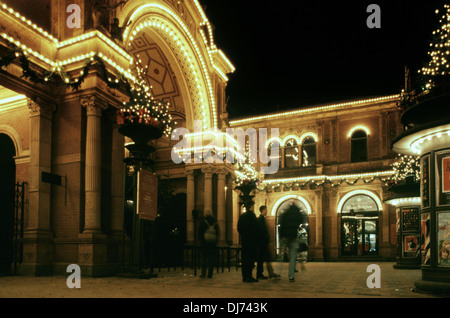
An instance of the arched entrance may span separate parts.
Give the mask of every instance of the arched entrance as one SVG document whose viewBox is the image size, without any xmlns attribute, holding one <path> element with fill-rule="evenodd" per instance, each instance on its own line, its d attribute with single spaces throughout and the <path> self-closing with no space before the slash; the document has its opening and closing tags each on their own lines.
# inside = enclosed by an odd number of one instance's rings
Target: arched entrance
<svg viewBox="0 0 450 318">
<path fill-rule="evenodd" d="M 341 201 L 339 205 L 339 210 L 341 217 L 341 243 L 343 256 L 356 256 L 379 255 L 379 213 L 381 210 L 381 204 L 378 198 L 372 193 L 367 191 L 363 192 L 354 191 L 346 195 Z"/>
<path fill-rule="evenodd" d="M 192 129 L 194 120 L 201 120 L 203 129 L 217 127 L 219 112 L 216 108 L 216 100 L 214 82 L 208 67 L 211 57 L 211 53 L 204 49 L 201 43 L 201 38 L 196 38 L 196 23 L 185 4 L 178 2 L 174 7 L 163 1 L 131 1 L 124 6 L 118 17 L 127 26 L 123 35 L 123 43 L 126 49 L 143 68 L 144 77 L 151 86 L 153 96 L 157 99 L 163 99 L 170 103 L 170 112 L 177 122 L 184 123 L 176 126 L 182 126 Z M 200 25 L 201 29 L 205 26 L 205 22 Z"/>
<path fill-rule="evenodd" d="M 0 275 L 7 275 L 11 274 L 11 266 L 13 259 L 14 214 L 15 175 L 15 164 L 14 157 L 16 153 L 14 144 L 10 137 L 5 134 L 0 134 L 0 216 Z"/>
<path fill-rule="evenodd" d="M 286 210 L 292 205 L 294 205 L 299 208 L 302 214 L 303 218 L 301 225 L 302 228 L 306 230 L 307 235 L 309 235 L 309 215 L 311 212 L 311 208 L 308 202 L 304 198 L 300 196 L 291 195 L 282 198 L 278 200 L 274 206 L 272 211 L 272 215 L 275 215 L 275 227 L 276 247 L 276 255 L 279 255 L 283 253 L 281 244 L 280 240 L 279 229 L 279 222 L 281 217 Z"/>
</svg>

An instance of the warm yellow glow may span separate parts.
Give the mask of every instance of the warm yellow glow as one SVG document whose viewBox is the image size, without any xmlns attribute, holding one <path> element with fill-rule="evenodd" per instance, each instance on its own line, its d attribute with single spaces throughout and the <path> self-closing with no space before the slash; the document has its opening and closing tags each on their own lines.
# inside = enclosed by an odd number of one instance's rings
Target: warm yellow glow
<svg viewBox="0 0 450 318">
<path fill-rule="evenodd" d="M 312 132 L 307 132 L 303 134 L 302 134 L 300 138 L 299 144 L 302 145 L 304 140 L 308 137 L 312 137 L 316 143 L 317 141 L 318 143 L 318 137 L 316 133 Z"/>
<path fill-rule="evenodd" d="M 337 212 L 338 214 L 341 213 L 342 208 L 345 202 L 351 197 L 355 195 L 362 194 L 366 195 L 372 198 L 376 203 L 378 207 L 378 210 L 381 211 L 383 210 L 382 203 L 381 201 L 376 194 L 370 191 L 366 190 L 355 190 L 346 194 L 340 201 L 338 205 Z"/>
<path fill-rule="evenodd" d="M 290 178 L 272 179 L 263 180 L 262 183 L 265 184 L 288 183 L 300 182 L 304 181 L 313 180 L 331 180 L 329 181 L 336 180 L 345 180 L 345 179 L 349 180 L 361 178 L 370 178 L 385 176 L 390 176 L 394 174 L 394 170 L 385 171 L 366 173 L 355 174 L 335 175 L 329 175 L 331 176 L 323 175 L 319 175 L 299 177 Z"/>
<path fill-rule="evenodd" d="M 385 203 L 396 206 L 411 206 L 420 205 L 421 203 L 421 197 L 410 197 L 408 198 L 399 198 L 385 201 Z"/>
<path fill-rule="evenodd" d="M 15 11 L 4 3 L 0 2 L 0 9 L 2 10 L 10 16 L 14 18 L 18 23 L 34 31 L 39 33 L 55 43 L 59 42 L 58 41 L 58 40 L 51 35 L 46 31 L 45 31 L 30 20 L 23 16 L 19 13 Z"/>
<path fill-rule="evenodd" d="M 203 74 L 206 80 L 206 84 L 211 104 L 213 119 L 213 127 L 217 128 L 217 115 L 215 97 L 214 91 L 207 66 L 202 53 L 198 46 L 194 36 L 192 35 L 182 19 L 170 9 L 162 4 L 152 3 L 147 3 L 136 9 L 130 17 L 128 21 L 135 21 L 141 12 L 150 8 L 155 8 L 163 11 L 171 16 L 183 30 L 187 36 L 190 44 L 194 49 L 196 54 L 189 56 L 185 50 L 185 54 L 189 62 L 198 59 L 200 63 Z M 208 54 L 210 59 L 210 63 L 213 67 L 224 80 L 228 80 L 225 74 L 216 67 L 212 58 L 210 52 L 216 50 L 213 39 L 211 26 L 197 0 L 194 1 L 194 2 L 203 20 L 200 24 L 200 26 L 205 25 L 207 26 L 210 39 L 210 45 L 208 45 L 207 40 L 202 31 L 200 32 L 207 48 Z M 147 22 L 147 26 L 144 21 L 144 24 L 141 23 L 136 29 L 132 31 L 132 26 L 129 26 L 125 29 L 123 38 L 132 41 L 139 30 L 146 26 L 151 27 L 156 25 Z M 183 44 L 179 41 L 179 37 L 173 35 L 175 32 L 169 29 L 168 26 L 164 26 L 160 23 L 155 26 L 162 29 L 160 30 L 169 33 L 180 46 Z M 200 90 L 201 86 L 197 84 L 197 88 Z M 204 128 L 208 128 L 205 121 Z M 202 102 L 206 101 L 201 96 Z M 194 65 L 190 66 L 194 71 Z M 203 116 L 207 116 L 205 112 Z M 227 59 L 224 60 L 229 62 Z"/>
<path fill-rule="evenodd" d="M 281 147 L 282 143 L 282 142 L 280 138 L 276 137 L 272 137 L 268 139 L 265 146 L 267 149 L 271 143 L 277 141 Z"/>
<path fill-rule="evenodd" d="M 277 200 L 272 209 L 271 212 L 270 216 L 276 216 L 276 213 L 280 205 L 288 200 L 293 199 L 301 201 L 306 207 L 307 211 L 306 211 L 308 215 L 310 215 L 312 211 L 311 207 L 308 201 L 302 197 L 297 195 L 287 195 Z"/>
<path fill-rule="evenodd" d="M 400 96 L 399 94 L 370 99 L 356 101 L 329 105 L 298 109 L 298 110 L 289 111 L 273 114 L 259 116 L 230 121 L 231 126 L 238 124 L 268 119 L 272 119 L 282 117 L 282 118 L 294 115 L 316 112 L 321 111 L 326 111 L 348 106 L 353 106 L 358 105 L 378 102 L 397 101 Z"/>
<path fill-rule="evenodd" d="M 366 133 L 367 137 L 368 136 L 370 135 L 370 131 L 366 126 L 360 125 L 356 125 L 358 126 L 355 126 L 351 129 L 347 135 L 348 138 L 352 138 L 351 137 L 355 131 L 362 130 Z"/>
<path fill-rule="evenodd" d="M 26 100 L 27 97 L 24 95 L 17 95 L 12 97 L 1 99 L 0 100 L 0 105 L 4 105 L 5 104 L 14 102 L 24 100 Z"/>
<path fill-rule="evenodd" d="M 291 134 L 289 135 L 287 135 L 282 141 L 281 146 L 285 147 L 287 142 L 291 139 L 294 139 L 296 142 L 298 146 L 300 143 L 300 138 L 298 136 Z"/>
<path fill-rule="evenodd" d="M 434 139 L 438 139 L 446 135 L 450 137 L 450 128 L 442 128 L 444 129 L 439 129 L 430 133 L 424 135 L 413 140 L 410 144 L 410 148 L 413 152 L 417 154 L 421 154 L 422 146 L 425 143 L 431 142 Z"/>
</svg>

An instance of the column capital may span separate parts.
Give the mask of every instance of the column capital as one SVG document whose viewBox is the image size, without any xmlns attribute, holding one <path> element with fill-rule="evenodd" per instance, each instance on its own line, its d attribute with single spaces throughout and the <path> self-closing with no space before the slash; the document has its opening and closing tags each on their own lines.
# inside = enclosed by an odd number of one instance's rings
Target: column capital
<svg viewBox="0 0 450 318">
<path fill-rule="evenodd" d="M 218 176 L 218 179 L 223 179 L 224 181 L 227 174 L 227 171 L 224 169 L 217 169 L 216 172 Z"/>
<path fill-rule="evenodd" d="M 30 112 L 30 117 L 38 116 L 42 116 L 50 119 L 52 118 L 52 114 L 56 109 L 56 105 L 48 102 L 44 100 L 39 97 L 37 97 L 33 99 L 29 98 L 27 100 L 27 105 Z"/>
<path fill-rule="evenodd" d="M 206 176 L 204 177 L 211 178 L 213 173 L 214 173 L 214 169 L 212 167 L 208 166 L 206 167 L 201 168 L 202 173 Z"/>
<path fill-rule="evenodd" d="M 102 110 L 106 109 L 108 105 L 108 102 L 104 100 L 93 94 L 94 95 L 81 96 L 80 101 L 81 105 L 86 108 L 88 117 L 89 116 L 101 116 L 102 112 Z"/>
<path fill-rule="evenodd" d="M 186 169 L 184 172 L 188 179 L 189 178 L 193 178 L 194 176 L 194 169 Z"/>
</svg>

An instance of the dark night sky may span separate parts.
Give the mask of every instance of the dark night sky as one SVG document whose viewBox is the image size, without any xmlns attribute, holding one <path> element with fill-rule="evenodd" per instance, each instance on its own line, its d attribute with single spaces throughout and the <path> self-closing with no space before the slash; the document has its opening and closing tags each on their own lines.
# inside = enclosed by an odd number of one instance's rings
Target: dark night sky
<svg viewBox="0 0 450 318">
<path fill-rule="evenodd" d="M 227 0 L 200 0 L 214 29 L 215 43 L 228 57 L 236 67 L 235 73 L 229 75 L 228 89 L 230 118 L 235 118 L 293 108 L 401 93 L 404 83 L 404 66 L 408 65 L 414 74 L 427 59 L 427 52 L 432 30 L 436 28 L 438 21 L 435 9 L 440 9 L 445 1 L 431 0 L 424 1 L 396 0 L 350 0 L 346 1 L 326 0 L 307 1 Z M 365 21 L 370 14 L 365 11 L 370 3 L 377 3 L 381 9 L 381 29 L 369 29 Z"/>
</svg>

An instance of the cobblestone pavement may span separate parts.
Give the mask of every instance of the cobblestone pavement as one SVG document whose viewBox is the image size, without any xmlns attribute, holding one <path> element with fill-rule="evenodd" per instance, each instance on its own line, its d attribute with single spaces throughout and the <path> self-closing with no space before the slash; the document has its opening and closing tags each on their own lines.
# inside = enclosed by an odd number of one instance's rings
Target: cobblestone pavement
<svg viewBox="0 0 450 318">
<path fill-rule="evenodd" d="M 295 282 L 289 282 L 287 275 L 288 263 L 273 263 L 275 270 L 282 274 L 278 279 L 261 280 L 256 283 L 243 283 L 240 269 L 232 268 L 223 272 L 215 272 L 212 279 L 195 277 L 192 269 L 170 271 L 164 270 L 156 271 L 157 276 L 149 279 L 141 279 L 117 277 L 93 278 L 81 276 L 81 289 L 69 289 L 66 285 L 67 276 L 37 277 L 14 276 L 0 277 L 0 298 L 7 298 L 123 298 L 274 298 L 439 298 L 443 296 L 418 293 L 412 291 L 415 281 L 421 278 L 421 270 L 393 269 L 393 262 L 379 263 L 381 271 L 381 288 L 368 288 L 366 282 L 371 273 L 365 272 L 369 263 L 358 262 L 348 263 L 311 262 L 306 265 L 307 271 L 296 273 Z"/>
</svg>

